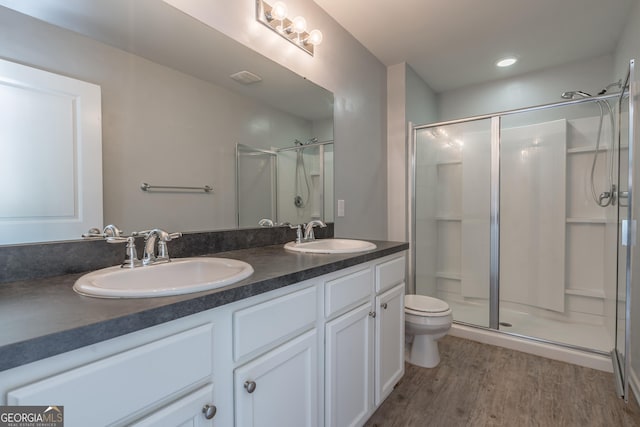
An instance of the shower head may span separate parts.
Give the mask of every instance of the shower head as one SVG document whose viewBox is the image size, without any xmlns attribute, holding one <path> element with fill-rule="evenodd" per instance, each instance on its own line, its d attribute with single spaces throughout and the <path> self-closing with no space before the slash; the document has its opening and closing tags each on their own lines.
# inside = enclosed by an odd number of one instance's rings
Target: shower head
<svg viewBox="0 0 640 427">
<path fill-rule="evenodd" d="M 566 99 L 574 99 L 576 96 L 585 98 L 590 97 L 591 97 L 591 95 L 585 92 L 581 91 L 577 90 L 579 91 L 572 91 L 564 92 L 561 94 L 561 98 Z"/>
</svg>

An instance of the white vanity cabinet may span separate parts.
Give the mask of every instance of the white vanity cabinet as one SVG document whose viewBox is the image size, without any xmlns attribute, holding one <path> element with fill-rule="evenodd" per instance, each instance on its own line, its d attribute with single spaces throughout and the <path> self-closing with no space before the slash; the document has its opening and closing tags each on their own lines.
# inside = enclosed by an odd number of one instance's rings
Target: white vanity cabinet
<svg viewBox="0 0 640 427">
<path fill-rule="evenodd" d="M 168 426 L 193 427 L 202 427 L 207 426 L 218 425 L 212 421 L 217 412 L 217 407 L 209 402 L 213 402 L 213 386 L 210 384 L 156 411 L 152 414 L 131 425 L 135 427 Z"/>
<path fill-rule="evenodd" d="M 155 421 L 173 419 L 176 425 L 182 425 L 191 419 L 192 425 L 209 426 L 215 425 L 201 410 L 207 405 L 214 405 L 212 374 L 213 329 L 211 324 L 204 324 L 147 343 L 40 379 L 7 391 L 7 405 L 51 405 L 64 406 L 64 420 L 66 426 L 128 425 L 145 416 L 140 425 L 158 425 Z M 68 359 L 80 361 L 91 352 L 100 354 L 102 349 L 86 348 L 68 354 Z M 61 363 L 60 357 L 51 363 L 54 370 Z M 46 361 L 40 361 L 34 369 L 38 371 Z"/>
<path fill-rule="evenodd" d="M 400 253 L 371 261 L 175 320 L 5 371 L 0 372 L 0 405 L 63 405 L 66 427 L 135 425 L 140 426 L 305 427 L 362 425 L 391 391 L 404 372 L 404 254 Z"/>
<path fill-rule="evenodd" d="M 236 419 L 236 426 L 253 427 L 316 427 L 318 418 L 318 368 L 317 355 L 318 351 L 316 330 L 314 329 L 250 362 L 235 370 L 234 379 Z"/>
<path fill-rule="evenodd" d="M 376 296 L 374 306 L 376 313 L 375 366 L 375 405 L 379 406 L 393 389 L 395 385 L 404 374 L 404 317 L 405 273 L 406 269 L 404 256 L 390 258 L 375 265 Z"/>
<path fill-rule="evenodd" d="M 400 283 L 388 291 L 376 297 L 375 302 L 376 311 L 375 342 L 375 406 L 379 406 L 391 392 L 404 373 L 404 305 L 405 283 Z"/>
<path fill-rule="evenodd" d="M 316 427 L 318 422 L 318 397 L 320 389 L 318 378 L 318 337 L 316 325 L 318 316 L 317 285 L 311 284 L 302 289 L 261 303 L 237 310 L 233 314 L 234 359 L 238 361 L 249 360 L 234 369 L 234 401 L 236 426 L 251 427 Z"/>
<path fill-rule="evenodd" d="M 334 427 L 341 426 L 361 426 L 388 395 L 404 373 L 404 256 L 395 256 L 351 270 L 325 282 L 325 314 L 327 321 L 325 331 L 325 425 Z"/>
</svg>

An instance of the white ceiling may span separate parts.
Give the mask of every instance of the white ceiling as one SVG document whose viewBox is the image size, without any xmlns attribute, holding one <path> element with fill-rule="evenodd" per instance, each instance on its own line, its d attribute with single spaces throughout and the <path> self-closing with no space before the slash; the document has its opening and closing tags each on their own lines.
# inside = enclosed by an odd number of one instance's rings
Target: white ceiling
<svg viewBox="0 0 640 427">
<path fill-rule="evenodd" d="M 407 62 L 434 91 L 439 92 L 596 57 L 614 52 L 629 13 L 636 0 L 398 0 L 387 2 L 373 0 L 314 0 L 319 5 L 387 66 Z M 518 56 L 519 62 L 508 69 L 499 69 L 494 65 L 498 59 L 510 55 Z"/>
</svg>

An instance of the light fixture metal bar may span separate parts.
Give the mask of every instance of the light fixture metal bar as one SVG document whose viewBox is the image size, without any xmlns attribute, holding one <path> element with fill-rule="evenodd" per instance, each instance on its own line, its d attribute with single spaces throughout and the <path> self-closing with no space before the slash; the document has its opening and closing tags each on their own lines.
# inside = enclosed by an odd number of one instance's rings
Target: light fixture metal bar
<svg viewBox="0 0 640 427">
<path fill-rule="evenodd" d="M 292 27 L 292 22 L 290 19 L 286 18 L 282 21 L 274 19 L 268 19 L 268 16 L 271 16 L 272 6 L 263 0 L 256 0 L 256 20 L 258 21 L 291 43 L 312 56 L 314 56 L 314 45 L 304 41 L 309 38 L 309 33 L 306 31 L 299 34 L 293 31 L 287 31 L 286 29 Z"/>
</svg>

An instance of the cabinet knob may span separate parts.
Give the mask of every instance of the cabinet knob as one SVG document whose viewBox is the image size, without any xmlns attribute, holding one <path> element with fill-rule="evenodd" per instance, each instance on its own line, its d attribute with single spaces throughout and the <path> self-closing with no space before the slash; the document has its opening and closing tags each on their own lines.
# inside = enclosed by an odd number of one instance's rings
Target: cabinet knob
<svg viewBox="0 0 640 427">
<path fill-rule="evenodd" d="M 383 303 L 382 305 L 381 303 L 381 307 L 386 310 L 388 306 L 387 303 Z"/>
<path fill-rule="evenodd" d="M 376 312 L 374 311 L 370 312 L 369 311 L 369 316 L 375 318 L 376 316 Z"/>
<path fill-rule="evenodd" d="M 215 405 L 211 405 L 207 404 L 202 408 L 202 411 L 206 419 L 211 419 L 216 415 L 217 411 L 217 409 Z"/>
<path fill-rule="evenodd" d="M 246 389 L 248 393 L 252 393 L 255 391 L 256 387 L 256 383 L 253 381 L 246 381 L 244 384 L 244 388 Z"/>
</svg>

